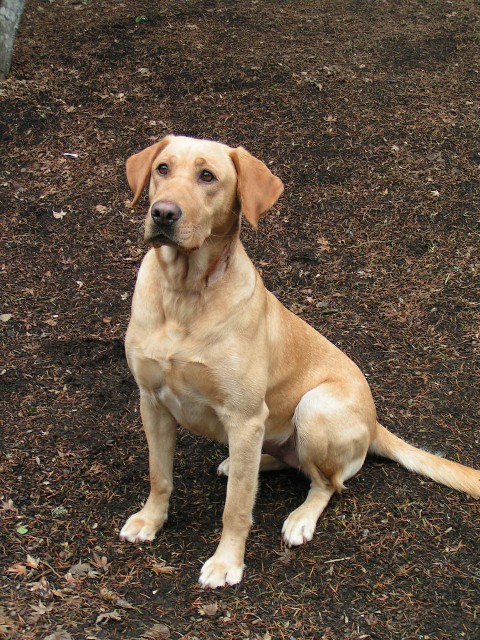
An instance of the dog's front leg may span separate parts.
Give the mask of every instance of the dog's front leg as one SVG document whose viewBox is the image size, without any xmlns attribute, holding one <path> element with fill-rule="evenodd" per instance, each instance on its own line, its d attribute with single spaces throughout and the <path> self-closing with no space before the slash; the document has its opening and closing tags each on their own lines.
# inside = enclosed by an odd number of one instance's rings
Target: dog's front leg
<svg viewBox="0 0 480 640">
<path fill-rule="evenodd" d="M 257 488 L 259 468 L 264 432 L 264 424 L 265 416 L 263 411 L 262 414 L 242 424 L 236 424 L 228 429 L 229 455 L 229 471 L 226 500 L 223 516 L 223 529 L 218 547 L 214 555 L 206 561 L 202 568 L 199 581 L 201 586 L 213 588 L 235 584 L 241 581 L 244 568 L 245 543 L 252 523 L 252 513 Z"/>
<path fill-rule="evenodd" d="M 169 500 L 173 485 L 173 463 L 176 435 L 176 421 L 163 404 L 159 403 L 152 394 L 141 392 L 140 407 L 142 420 L 147 439 L 149 450 L 150 492 L 148 499 L 143 508 L 128 519 L 120 533 L 120 538 L 135 542 L 153 540 L 156 534 L 167 520 Z"/>
</svg>

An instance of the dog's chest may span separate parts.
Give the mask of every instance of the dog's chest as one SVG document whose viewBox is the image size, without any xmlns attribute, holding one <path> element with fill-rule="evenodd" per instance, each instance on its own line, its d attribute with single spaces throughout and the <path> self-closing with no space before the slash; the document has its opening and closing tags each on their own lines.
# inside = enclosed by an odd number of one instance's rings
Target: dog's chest
<svg viewBox="0 0 480 640">
<path fill-rule="evenodd" d="M 127 350 L 131 369 L 139 386 L 155 395 L 168 409 L 181 425 L 195 432 L 216 439 L 224 440 L 223 428 L 217 417 L 215 408 L 220 400 L 215 381 L 215 371 L 203 349 L 194 338 L 173 323 L 166 322 L 154 332 L 140 334 L 136 330 L 134 344 L 130 344 L 127 333 Z"/>
</svg>

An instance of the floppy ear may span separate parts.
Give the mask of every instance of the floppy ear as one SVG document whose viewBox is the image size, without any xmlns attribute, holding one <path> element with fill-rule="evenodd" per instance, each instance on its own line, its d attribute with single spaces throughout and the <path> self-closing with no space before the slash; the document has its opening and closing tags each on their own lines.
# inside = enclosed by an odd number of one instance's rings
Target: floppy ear
<svg viewBox="0 0 480 640">
<path fill-rule="evenodd" d="M 171 140 L 171 136 L 166 136 L 161 140 L 129 158 L 126 163 L 126 172 L 129 185 L 134 195 L 131 205 L 133 207 L 137 204 L 145 187 L 149 181 L 153 161 L 160 152 Z"/>
<path fill-rule="evenodd" d="M 258 160 L 242 147 L 229 151 L 237 173 L 237 193 L 243 214 L 256 230 L 259 221 L 276 202 L 284 190 L 284 186 L 281 180 L 272 174 L 265 164 Z"/>
</svg>

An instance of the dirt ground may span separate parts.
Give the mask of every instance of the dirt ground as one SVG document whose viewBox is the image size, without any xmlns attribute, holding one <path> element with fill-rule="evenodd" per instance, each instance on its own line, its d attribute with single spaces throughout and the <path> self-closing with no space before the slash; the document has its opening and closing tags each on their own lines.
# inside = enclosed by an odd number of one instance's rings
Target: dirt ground
<svg viewBox="0 0 480 640">
<path fill-rule="evenodd" d="M 194 0 L 127 2 L 83 0 L 27 0 L 10 76 L 1 89 L 1 319 L 3 354 L 1 366 L 0 637 L 34 639 L 136 638 L 306 640 L 479 638 L 479 506 L 474 500 L 383 461 L 372 460 L 329 505 L 310 544 L 290 552 L 281 545 L 280 532 L 285 516 L 305 498 L 307 481 L 292 470 L 262 476 L 248 548 L 244 582 L 233 588 L 205 592 L 196 584 L 201 563 L 211 555 L 219 536 L 226 483 L 214 474 L 225 448 L 180 432 L 169 523 L 153 544 L 136 546 L 118 540 L 119 527 L 148 494 L 147 452 L 138 412 L 138 395 L 125 361 L 123 343 L 136 273 L 144 250 L 140 234 L 147 201 L 134 212 L 124 205 L 130 196 L 124 173 L 124 159 L 170 131 L 246 146 L 284 180 L 286 192 L 256 234 L 244 225 L 243 240 L 267 285 L 288 306 L 346 351 L 369 377 L 381 422 L 404 438 L 475 467 L 479 464 L 478 396 L 478 236 L 480 145 L 479 4 L 471 0 L 230 1 Z"/>
</svg>

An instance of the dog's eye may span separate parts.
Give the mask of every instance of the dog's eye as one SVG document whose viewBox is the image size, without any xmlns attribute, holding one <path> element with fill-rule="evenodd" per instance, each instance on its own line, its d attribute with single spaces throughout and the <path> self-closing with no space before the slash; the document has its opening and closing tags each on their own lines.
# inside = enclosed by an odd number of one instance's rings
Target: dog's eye
<svg viewBox="0 0 480 640">
<path fill-rule="evenodd" d="M 160 175 L 167 175 L 168 171 L 168 165 L 164 163 L 158 165 L 157 170 Z"/>
<path fill-rule="evenodd" d="M 215 176 L 209 171 L 204 169 L 200 175 L 200 179 L 204 182 L 210 183 L 211 182 L 215 180 Z"/>
</svg>

